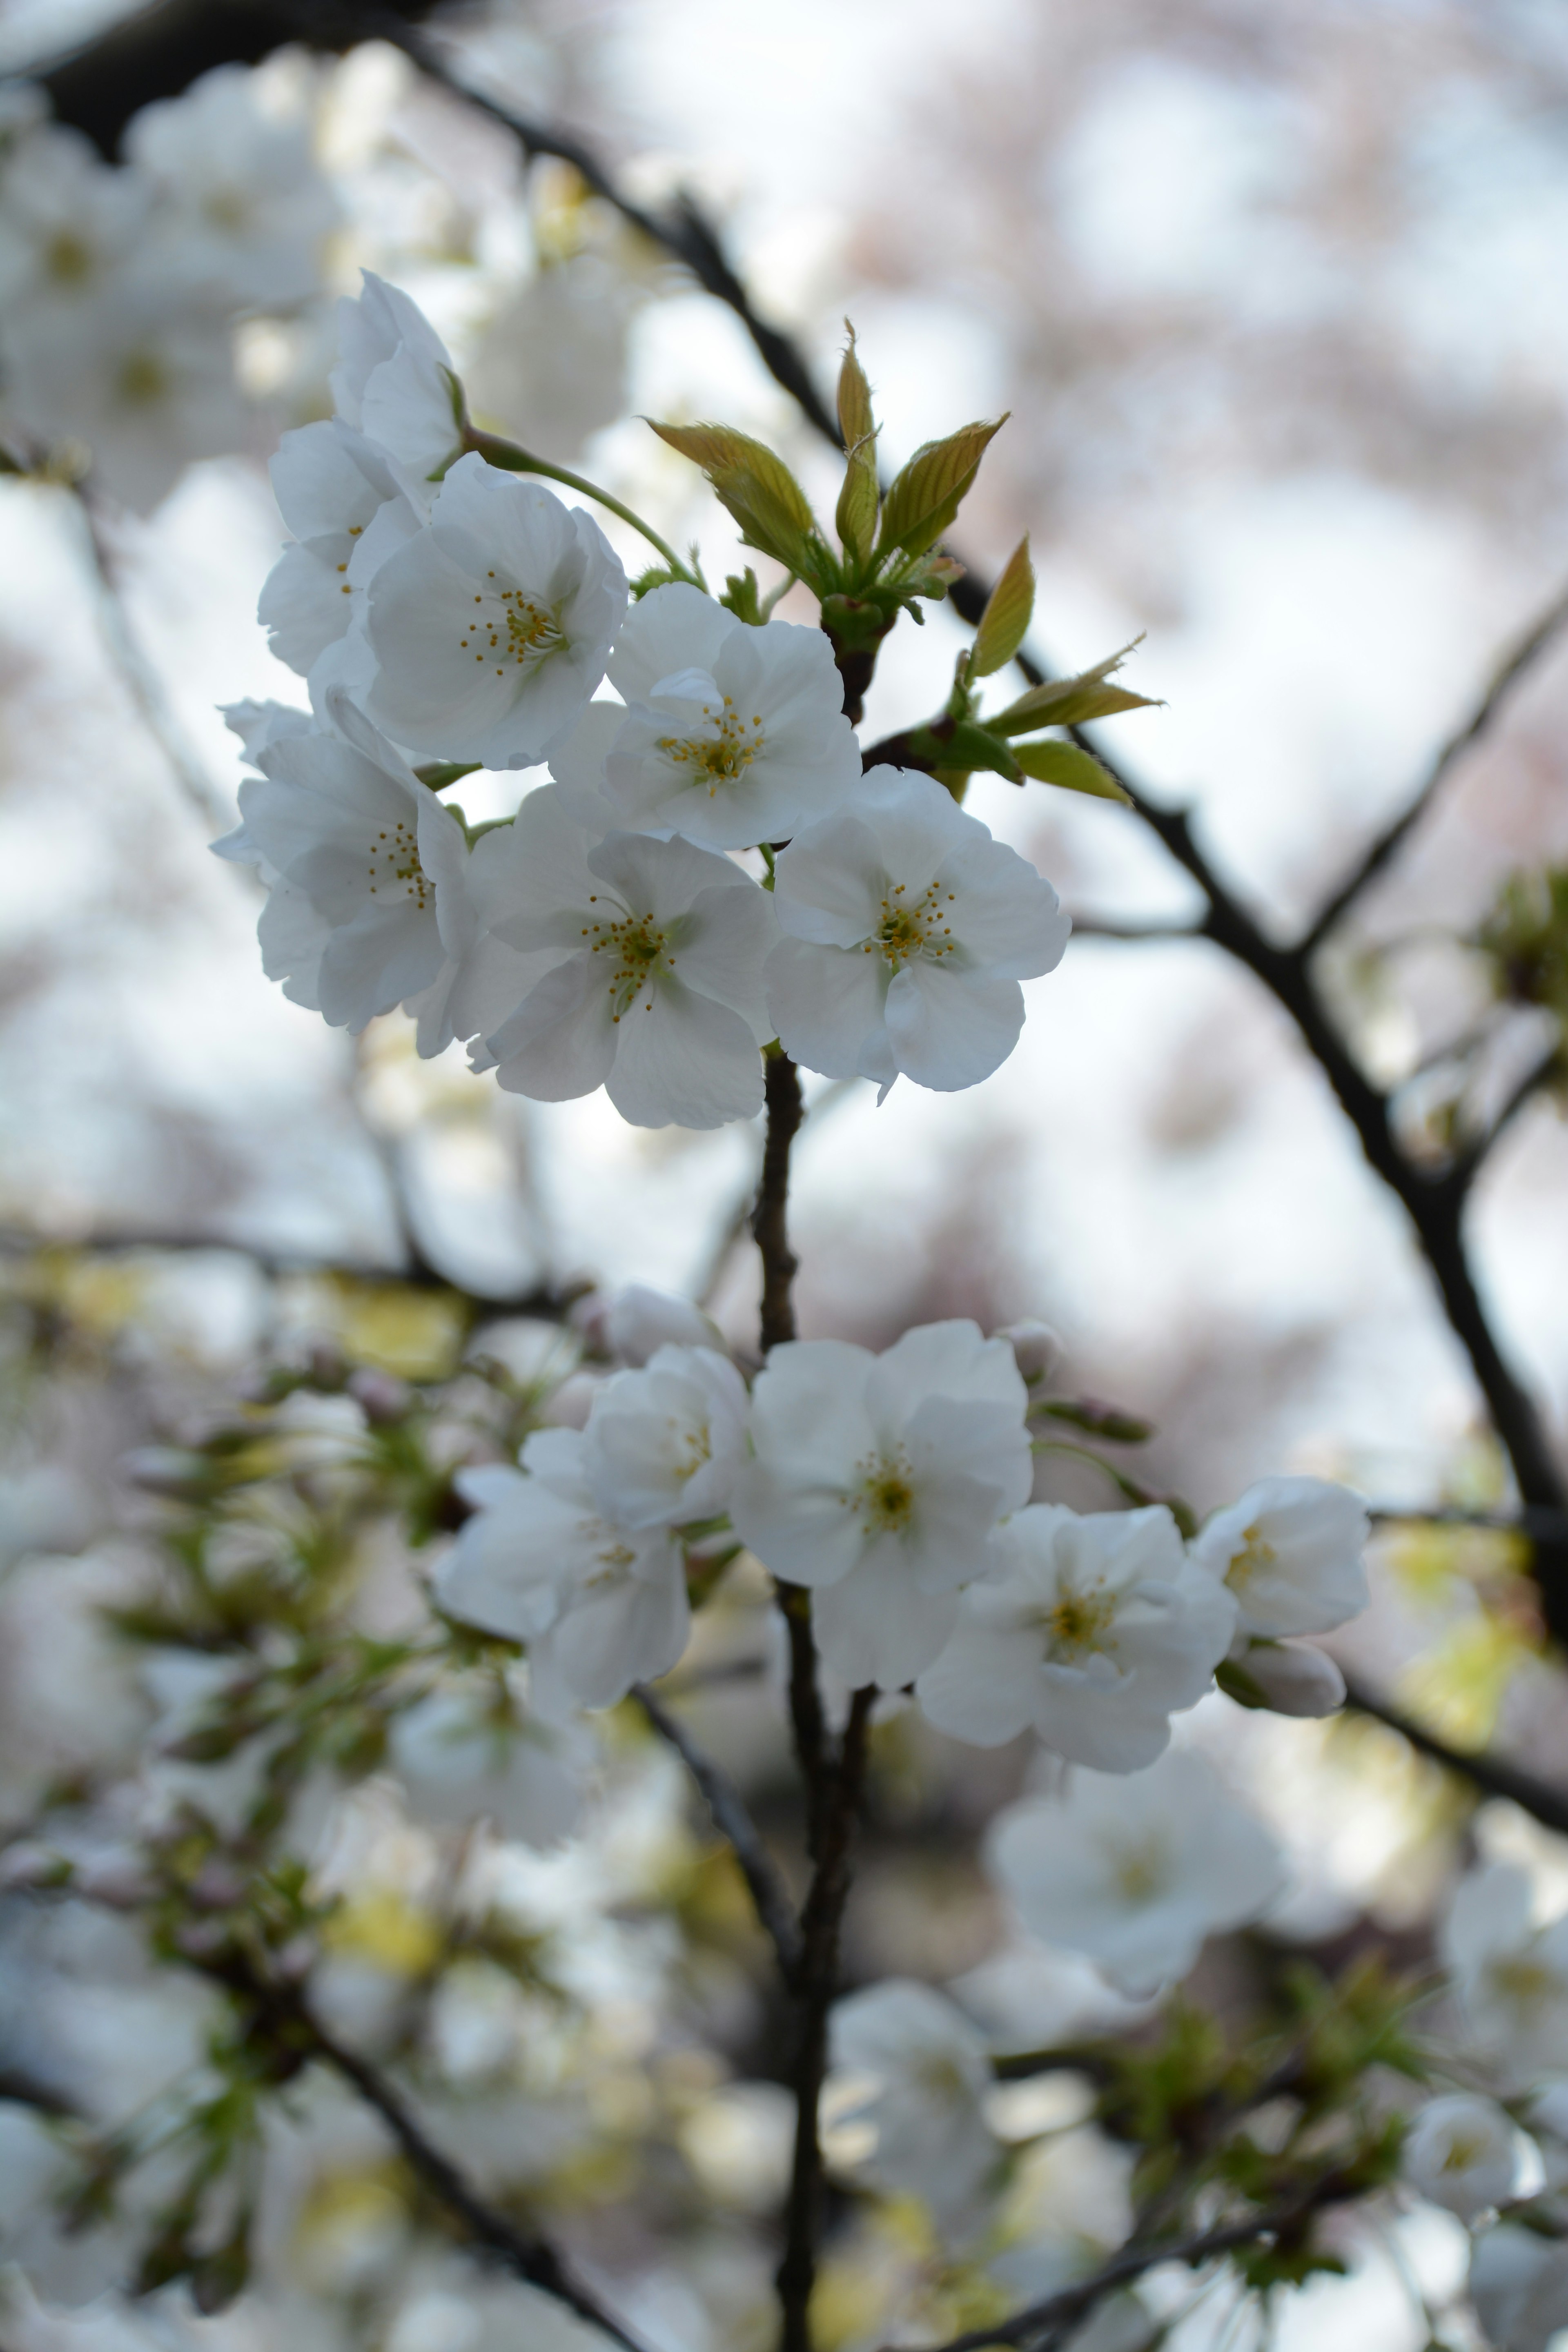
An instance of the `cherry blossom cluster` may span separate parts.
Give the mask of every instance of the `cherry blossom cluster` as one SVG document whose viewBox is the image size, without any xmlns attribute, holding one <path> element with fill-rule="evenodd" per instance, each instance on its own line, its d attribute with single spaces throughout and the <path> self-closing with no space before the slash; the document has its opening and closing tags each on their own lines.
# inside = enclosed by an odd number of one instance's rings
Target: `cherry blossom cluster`
<svg viewBox="0 0 1568 2352">
<path fill-rule="evenodd" d="M 862 766 L 829 641 L 821 631 L 773 620 L 752 626 L 688 581 L 669 579 L 632 603 L 619 560 L 588 513 L 468 449 L 462 393 L 446 350 L 408 298 L 370 276 L 360 299 L 343 302 L 334 416 L 286 436 L 272 474 L 293 537 L 260 601 L 276 652 L 308 680 L 311 711 L 247 704 L 230 714 L 258 774 L 241 788 L 242 825 L 218 850 L 259 866 L 271 892 L 259 927 L 265 968 L 294 999 L 353 1032 L 401 1003 L 416 1016 L 424 1055 L 461 1040 L 503 1087 L 545 1101 L 605 1090 L 628 1122 L 703 1129 L 755 1115 L 763 1102 L 762 1049 L 773 1042 L 821 1074 L 953 1090 L 985 1078 L 1013 1050 L 1025 1016 L 1021 983 L 1059 962 L 1069 929 L 1050 885 L 924 772 Z M 505 824 L 471 831 L 437 789 L 467 768 L 530 769 L 550 772 Z M 605 678 L 620 700 L 594 699 Z"/>
<path fill-rule="evenodd" d="M 107 164 L 82 132 L 46 120 L 41 92 L 12 84 L 0 121 L 0 404 L 5 422 L 47 449 L 71 439 L 86 446 L 100 482 L 127 506 L 149 511 L 193 460 L 243 449 L 254 428 L 236 370 L 236 320 L 243 316 L 291 314 L 321 289 L 326 242 L 342 216 L 339 198 L 316 162 L 310 72 L 303 58 L 281 56 L 258 71 L 235 65 L 214 68 L 178 99 L 154 101 L 130 121 L 121 165 Z"/>
</svg>

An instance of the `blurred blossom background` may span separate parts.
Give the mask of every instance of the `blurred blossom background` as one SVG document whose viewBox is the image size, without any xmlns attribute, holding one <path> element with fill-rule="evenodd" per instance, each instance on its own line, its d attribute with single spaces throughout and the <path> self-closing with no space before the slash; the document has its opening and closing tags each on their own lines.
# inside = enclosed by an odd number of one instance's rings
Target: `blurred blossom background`
<svg viewBox="0 0 1568 2352">
<path fill-rule="evenodd" d="M 1054 669 L 1142 637 L 1128 675 L 1163 707 L 1104 723 L 1151 797 L 1180 803 L 1265 931 L 1293 937 L 1413 793 L 1500 663 L 1568 581 L 1568 24 L 1545 0 L 507 0 L 458 16 L 445 36 L 461 78 L 582 137 L 640 201 L 690 191 L 768 319 L 830 385 L 849 320 L 877 394 L 888 466 L 970 416 L 1007 412 L 954 544 L 993 578 L 1023 529 L 1040 583 L 1031 644 Z M 271 697 L 303 702 L 303 684 L 269 656 L 255 601 L 283 536 L 265 471 L 280 430 L 328 412 L 333 302 L 368 267 L 414 295 L 447 340 L 477 417 L 578 468 L 645 512 L 716 578 L 742 559 L 693 472 L 639 420 L 721 417 L 770 441 L 821 508 L 839 471 L 741 327 L 562 163 L 523 164 L 515 139 L 373 40 L 333 60 L 284 49 L 263 68 L 247 104 L 290 128 L 309 168 L 282 179 L 304 277 L 213 295 L 195 461 L 84 406 L 62 438 L 92 448 L 87 504 L 64 482 L 0 481 L 0 1811 L 15 1821 L 106 1740 L 130 1753 L 177 1701 L 131 1679 L 92 1612 L 132 1583 L 147 1507 L 124 1471 L 127 1455 L 178 1444 L 261 1363 L 337 1349 L 346 1365 L 417 1381 L 453 1375 L 466 1347 L 531 1376 L 563 1342 L 539 1303 L 633 1280 L 700 1298 L 742 1354 L 755 1351 L 756 1262 L 742 1224 L 761 1136 L 744 1125 L 705 1134 L 623 1125 L 602 1095 L 553 1107 L 468 1076 L 460 1051 L 421 1064 L 401 1015 L 354 1042 L 289 1003 L 261 977 L 249 873 L 205 845 L 232 821 L 240 751 L 217 706 Z M 1037 1316 L 1060 1334 L 1074 1393 L 1109 1400 L 1155 1426 L 1124 1459 L 1202 1513 L 1274 1471 L 1340 1477 L 1391 1509 L 1507 1508 L 1509 1475 L 1405 1217 L 1279 1007 L 1217 948 L 1095 934 L 1096 923 L 1157 930 L 1195 919 L 1197 893 L 1127 812 L 977 775 L 968 805 L 1053 881 L 1083 933 L 1034 989 L 1018 1050 L 959 1097 L 822 1083 L 796 1152 L 802 1332 L 878 1346 L 920 1320 L 974 1317 L 986 1328 Z M 661 1974 L 677 1965 L 649 1924 L 678 1880 L 684 1919 L 730 1901 L 694 1843 L 674 1759 L 639 1750 L 638 1793 L 574 1863 L 511 1853 L 515 1916 L 560 1940 L 576 1901 L 618 1924 L 559 1964 L 596 2003 L 593 2063 L 526 2035 L 540 2162 L 608 2204 L 602 2126 L 678 2146 L 734 2226 L 647 2273 L 637 2312 L 651 2340 L 760 2344 L 747 2217 L 775 2194 L 781 2141 L 766 2032 L 723 1937 L 705 1992 L 727 2060 L 660 2041 Z M 1324 951 L 1334 1013 L 1365 1067 L 1435 1152 L 1471 1108 L 1504 1099 L 1550 1014 L 1500 1003 L 1493 965 L 1473 943 L 1520 869 L 1568 864 L 1568 641 L 1548 651 Z M 1298 1880 L 1267 1930 L 1291 1948 L 1430 1952 L 1431 1923 L 1461 1857 L 1479 1847 L 1562 1873 L 1561 1848 L 1505 1807 L 1468 1822 L 1451 1785 L 1364 1718 L 1290 1724 L 1215 1698 L 1180 1736 L 1203 1748 L 1288 1840 Z M 1518 1546 L 1504 1535 L 1407 1525 L 1374 1549 L 1374 1605 L 1338 1654 L 1454 1743 L 1568 1775 L 1568 1711 L 1543 1660 Z M 978 1826 L 1022 1767 L 889 1726 L 880 1804 L 912 1833 L 874 1846 L 846 1965 L 852 1982 L 890 1969 L 969 1988 L 973 2014 L 1043 2038 L 1098 2013 L 1065 1962 L 1047 1983 L 1003 1941 L 972 1856 Z M 450 2249 L 422 2256 L 399 2316 L 363 2317 L 384 2251 L 404 2242 L 384 2148 L 348 2101 L 297 2118 L 279 2159 L 268 2229 L 295 2248 L 268 2317 L 341 2309 L 346 2336 L 424 2352 L 518 2340 L 519 2290 L 456 2280 Z M 117 2100 L 155 2080 L 188 2032 L 118 1946 L 111 1927 L 0 1934 L 0 2076 L 112 2081 Z M 1470 1208 L 1471 1259 L 1500 1340 L 1562 1444 L 1568 1410 L 1568 1143 L 1559 1097 L 1542 1091 L 1510 1125 Z M 417 1940 L 428 1861 L 388 1797 L 339 1826 L 332 1866 L 354 1892 L 338 1958 L 346 2013 L 401 1980 L 389 1917 Z M 1283 2320 L 1277 2342 L 1419 2343 L 1397 2263 L 1374 2246 L 1341 2287 L 1321 2282 Z M 966 633 L 949 611 L 899 630 L 873 686 L 868 740 L 939 705 Z M 432 2026 L 458 2104 L 530 2002 L 491 1954 Z M 29 414 L 28 383 L 51 380 L 18 289 L 37 234 L 0 190 L 0 355 L 24 427 L 59 441 L 62 412 Z M 22 78 L 127 11 L 0 0 L 0 74 Z M 784 1751 L 743 1685 L 700 1704 L 703 1734 L 770 1803 Z M 37 2293 L 52 2306 L 112 2284 L 84 2254 L 40 2254 Z M 850 2263 L 835 2342 L 870 2342 L 851 2292 L 907 2255 L 889 2239 Z M 1401 2256 L 1441 2285 L 1454 2246 L 1429 2207 Z M 1088 1509 L 1114 1500 L 1083 1465 L 1051 1466 L 1040 1490 Z M 1063 2177 L 1034 2180 L 1061 2241 L 1092 2242 Z M 755 1646 L 756 1596 L 741 1593 L 705 1638 Z M 469 779 L 469 820 L 505 812 L 516 779 Z M 1219 1947 L 1208 1967 L 1220 2000 L 1245 1982 L 1247 1954 Z M 153 286 L 157 231 L 107 266 Z M 0 2100 L 0 2173 L 36 2162 Z"/>
</svg>

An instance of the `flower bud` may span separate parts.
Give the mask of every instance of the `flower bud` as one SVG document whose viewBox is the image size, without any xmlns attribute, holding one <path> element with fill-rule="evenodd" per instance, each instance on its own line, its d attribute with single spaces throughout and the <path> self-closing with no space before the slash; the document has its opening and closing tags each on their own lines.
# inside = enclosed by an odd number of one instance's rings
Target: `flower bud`
<svg viewBox="0 0 1568 2352">
<path fill-rule="evenodd" d="M 554 1391 L 540 1409 L 540 1419 L 545 1425 L 580 1430 L 585 1427 L 595 1398 L 604 1383 L 587 1372 L 578 1372 L 572 1375 Z"/>
<path fill-rule="evenodd" d="M 605 1336 L 612 1351 L 631 1367 L 641 1368 L 663 1345 L 697 1346 L 727 1353 L 722 1338 L 710 1318 L 690 1302 L 636 1283 L 626 1286 L 610 1300 L 605 1318 Z"/>
<path fill-rule="evenodd" d="M 1314 1645 L 1299 1642 L 1250 1641 L 1237 1643 L 1221 1670 L 1220 1680 L 1241 1701 L 1283 1715 L 1300 1717 L 1322 1717 L 1335 1712 L 1347 1695 L 1343 1676 L 1334 1661 Z M 1250 1685 L 1255 1697 L 1239 1685 Z"/>
<path fill-rule="evenodd" d="M 1037 1320 L 1026 1319 L 999 1329 L 994 1336 L 1009 1343 L 1013 1349 L 1019 1370 L 1026 1382 L 1033 1384 L 1056 1368 L 1063 1359 L 1065 1349 L 1059 1337 L 1050 1327 Z"/>
<path fill-rule="evenodd" d="M 1423 2195 L 1469 2223 L 1483 2210 L 1501 2204 L 1511 2193 L 1521 2139 L 1510 2117 L 1490 2099 L 1468 2094 L 1454 2094 L 1431 2100 L 1416 2117 L 1405 2142 L 1401 2168 L 1404 2177 Z"/>
</svg>

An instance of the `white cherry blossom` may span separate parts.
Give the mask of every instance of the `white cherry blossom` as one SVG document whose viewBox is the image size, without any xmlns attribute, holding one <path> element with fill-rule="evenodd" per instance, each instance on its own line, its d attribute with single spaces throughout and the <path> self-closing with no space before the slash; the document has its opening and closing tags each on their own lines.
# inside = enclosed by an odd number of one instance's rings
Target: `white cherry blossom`
<svg viewBox="0 0 1568 2352">
<path fill-rule="evenodd" d="M 1568 1914 L 1538 1925 L 1531 1882 L 1525 1870 L 1498 1861 L 1467 1876 L 1456 1892 L 1441 1941 L 1468 2040 L 1497 2067 L 1507 2087 L 1532 2087 L 1543 2074 L 1560 2071 L 1568 2061 Z"/>
<path fill-rule="evenodd" d="M 755 1114 L 763 1100 L 760 1047 L 768 1036 L 760 975 L 775 934 L 770 898 L 731 861 L 683 842 L 617 833 L 598 843 L 563 808 L 558 786 L 545 786 L 527 795 L 512 825 L 484 838 L 496 845 L 474 887 L 481 919 L 492 935 L 521 951 L 553 957 L 553 964 L 486 1043 L 502 1087 L 544 1100 L 574 1099 L 604 1085 L 617 1111 L 632 1124 L 706 1129 Z"/>
<path fill-rule="evenodd" d="M 1366 1512 L 1359 1498 L 1343 1487 L 1310 1477 L 1278 1476 L 1258 1481 L 1234 1505 L 1212 1516 L 1193 1543 L 1194 1557 L 1237 1600 L 1239 1633 L 1269 1639 L 1331 1631 L 1367 1607 L 1368 1585 L 1362 1556 L 1370 1531 Z"/>
<path fill-rule="evenodd" d="M 219 65 L 201 76 L 176 98 L 156 100 L 133 116 L 124 134 L 125 153 L 159 194 L 161 236 L 155 258 L 162 275 L 225 308 L 292 305 L 313 294 L 320 285 L 323 241 L 341 218 L 341 205 L 315 162 L 309 71 L 290 70 L 293 60 L 279 59 L 258 71 L 237 64 Z"/>
<path fill-rule="evenodd" d="M 984 2115 L 993 2076 L 986 2038 L 952 2001 L 929 1985 L 889 1978 L 837 2003 L 830 2020 L 830 2064 L 847 2080 L 837 2122 L 861 2121 L 875 2127 L 876 2148 L 858 2168 L 861 2178 L 887 2192 L 916 2194 L 949 2223 L 967 2218 L 1003 2152 Z"/>
<path fill-rule="evenodd" d="M 541 1846 L 569 1835 L 580 1812 L 593 1760 L 593 1745 L 579 1724 L 547 1722 L 529 1707 L 512 1675 L 484 1687 L 442 1687 L 432 1691 L 393 1717 L 389 1738 L 390 1761 L 403 1782 L 416 1817 L 438 1824 L 467 1826 L 482 1815 L 493 1820 L 504 1836 Z"/>
<path fill-rule="evenodd" d="M 1469 2224 L 1484 2210 L 1500 2205 L 1510 2195 L 1518 2168 L 1521 2136 L 1511 2118 L 1493 2100 L 1462 2092 L 1431 2099 L 1414 2120 L 1404 2144 L 1401 2167 L 1405 2179 L 1423 2195 Z"/>
<path fill-rule="evenodd" d="M 45 122 L 24 133 L 6 152 L 0 176 L 0 299 L 6 306 L 6 330 L 15 323 L 19 304 L 73 307 L 98 301 L 119 273 L 132 263 L 143 235 L 153 190 L 142 174 L 107 165 L 86 135 L 70 127 Z"/>
<path fill-rule="evenodd" d="M 846 807 L 805 829 L 777 860 L 775 898 L 784 939 L 769 964 L 768 1002 L 780 1041 L 795 1059 L 830 1077 L 868 1076 L 886 1092 L 900 1073 L 939 1092 L 965 1088 L 991 1075 L 1012 1052 L 1024 1021 L 1021 980 L 1050 971 L 1060 961 L 1071 928 L 1049 884 L 927 775 L 879 766 L 864 776 Z"/>
<path fill-rule="evenodd" d="M 627 1528 L 605 1520 L 596 1508 L 587 1479 L 584 1433 L 569 1429 L 537 1430 L 524 1443 L 521 1471 L 501 1465 L 459 1471 L 456 1484 L 475 1510 L 437 1576 L 437 1599 L 450 1614 L 527 1644 L 534 1704 L 552 1720 L 577 1706 L 604 1707 L 618 1701 L 635 1681 L 659 1676 L 673 1667 L 687 1644 L 689 1617 L 681 1548 L 668 1528 Z"/>
<path fill-rule="evenodd" d="M 603 1335 L 609 1350 L 626 1365 L 640 1368 L 660 1349 L 669 1346 L 722 1350 L 722 1341 L 717 1327 L 699 1306 L 641 1284 L 629 1284 L 612 1295 L 603 1311 Z"/>
<path fill-rule="evenodd" d="M 674 830 L 713 848 L 734 848 L 787 838 L 833 808 L 860 782 L 860 758 L 853 731 L 842 713 L 842 682 L 822 631 L 777 622 L 752 628 L 690 584 L 675 583 L 655 590 L 631 607 L 610 657 L 607 674 L 627 707 L 613 729 L 602 719 L 584 778 L 613 812 L 609 823 L 639 831 Z"/>
<path fill-rule="evenodd" d="M 1174 1520 L 1164 1506 L 1080 1517 L 1061 1507 L 1039 1505 L 1016 1512 L 994 1538 L 998 1565 L 963 1594 L 957 1627 L 945 1650 L 916 1684 L 921 1708 L 937 1727 L 979 1746 L 998 1746 L 1031 1726 L 1047 1747 L 1071 1760 L 1112 1772 L 1132 1772 L 1151 1763 L 1168 1743 L 1172 1713 L 1193 1706 L 1206 1689 L 1233 1634 L 1236 1607 L 1227 1592 L 1189 1559 Z"/>
<path fill-rule="evenodd" d="M 273 654 L 301 674 L 309 674 L 329 647 L 363 622 L 368 584 L 387 554 L 418 532 L 422 511 L 401 486 L 391 462 L 376 445 L 338 418 L 321 420 L 285 434 L 269 467 L 273 488 L 284 521 L 294 536 L 263 586 L 257 616 L 268 630 Z"/>
<path fill-rule="evenodd" d="M 688 1525 L 725 1513 L 746 1445 L 748 1401 L 745 1386 L 732 1362 L 710 1349 L 668 1346 L 659 1348 L 644 1369 L 618 1372 L 599 1388 L 585 1428 L 585 1470 L 596 1504 L 605 1517 L 628 1528 Z"/>
<path fill-rule="evenodd" d="M 899 1688 L 932 1664 L 958 1616 L 957 1587 L 983 1574 L 994 1559 L 991 1536 L 999 1517 L 1026 1503 L 1032 1480 L 1024 1384 L 1006 1342 L 985 1339 L 973 1322 L 955 1320 L 915 1328 L 882 1355 L 837 1340 L 792 1342 L 774 1349 L 752 1391 L 752 1460 L 741 1474 L 731 1512 L 736 1529 L 760 1560 L 782 1579 L 817 1588 L 813 1617 L 825 1662 L 851 1685 Z"/>
<path fill-rule="evenodd" d="M 1238 1635 L 1229 1651 L 1224 1685 L 1232 1696 L 1287 1717 L 1320 1718 L 1334 1713 L 1346 1697 L 1346 1683 L 1339 1667 L 1326 1653 L 1308 1642 L 1271 1641 Z"/>
<path fill-rule="evenodd" d="M 1568 2324 L 1568 2244 L 1545 2238 L 1519 2223 L 1504 2222 L 1485 2232 L 1475 2242 L 1467 2288 L 1489 2344 L 1495 2352 L 1548 2352 Z"/>
<path fill-rule="evenodd" d="M 1279 1850 L 1258 1821 L 1224 1797 L 1213 1769 L 1196 1755 L 1174 1750 L 1146 1770 L 1125 1778 L 1077 1769 L 1062 1795 L 1025 1800 L 999 1815 L 988 1835 L 988 1863 L 1026 1930 L 1046 1943 L 1087 1955 L 1118 1990 L 1132 1998 L 1148 1998 L 1188 1973 L 1209 1934 L 1237 1927 L 1262 1913 L 1281 1888 Z"/>
<path fill-rule="evenodd" d="M 414 496 L 421 495 L 420 486 L 438 480 L 462 450 L 461 394 L 447 351 L 416 304 L 403 292 L 365 269 L 360 297 L 341 299 L 338 308 L 339 361 L 330 378 L 337 415 L 385 450 L 400 467 L 400 478 Z"/>
<path fill-rule="evenodd" d="M 367 636 L 374 665 L 366 699 L 370 714 L 394 739 L 420 752 L 500 769 L 535 764 L 573 730 L 598 683 L 627 598 L 625 573 L 604 535 L 583 509 L 569 509 L 542 486 L 494 469 L 473 452 L 451 467 L 433 501 L 428 526 L 385 558 L 369 583 Z"/>
</svg>

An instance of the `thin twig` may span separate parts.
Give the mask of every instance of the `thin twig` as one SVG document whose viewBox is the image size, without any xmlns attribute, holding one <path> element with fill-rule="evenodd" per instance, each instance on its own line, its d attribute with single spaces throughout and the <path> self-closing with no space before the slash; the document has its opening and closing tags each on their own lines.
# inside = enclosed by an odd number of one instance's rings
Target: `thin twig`
<svg viewBox="0 0 1568 2352">
<path fill-rule="evenodd" d="M 656 1730 L 679 1755 L 708 1805 L 717 1830 L 729 1842 L 747 1885 L 759 1922 L 770 1938 L 785 1984 L 794 1985 L 802 1961 L 802 1935 L 788 1892 L 737 1788 L 728 1774 L 696 1745 L 684 1727 L 647 1686 L 638 1684 L 630 1692 Z"/>
<path fill-rule="evenodd" d="M 1456 1749 L 1355 1680 L 1347 1679 L 1346 1706 L 1395 1731 L 1418 1752 L 1488 1796 L 1510 1801 L 1557 1834 L 1568 1834 L 1568 1791 L 1561 1791 L 1505 1760 L 1486 1753 Z"/>
<path fill-rule="evenodd" d="M 782 1049 L 766 1056 L 764 1076 L 767 1123 L 760 1181 L 751 1226 L 762 1258 L 763 1276 L 760 1331 L 761 1349 L 765 1356 L 774 1345 L 795 1339 L 796 1328 L 791 1288 L 799 1264 L 789 1244 L 786 1217 L 791 1148 L 804 1114 L 798 1067 Z"/>
<path fill-rule="evenodd" d="M 1131 2244 L 1089 2277 L 994 2325 L 959 2336 L 934 2348 L 936 2352 L 986 2352 L 986 2347 L 1001 2345 L 1021 2347 L 1087 2315 L 1104 2295 L 1164 2263 L 1179 2263 L 1193 2266 L 1257 2241 L 1294 2229 L 1313 2213 L 1354 2193 L 1343 2181 L 1331 2175 L 1292 2203 L 1268 2210 L 1247 2219 L 1179 2238 Z"/>
<path fill-rule="evenodd" d="M 1563 1068 L 1563 1046 L 1555 1042 L 1531 1065 L 1515 1085 L 1483 1135 L 1456 1161 L 1449 1179 L 1462 1191 L 1468 1191 L 1500 1137 L 1530 1101 Z"/>
<path fill-rule="evenodd" d="M 1516 683 L 1568 621 L 1568 593 L 1558 596 L 1523 634 L 1500 663 L 1464 725 L 1443 744 L 1419 788 L 1398 817 L 1375 837 L 1351 872 L 1319 913 L 1300 945 L 1302 952 L 1310 955 L 1369 885 L 1384 869 L 1425 813 L 1454 764 L 1489 729 Z"/>
<path fill-rule="evenodd" d="M 783 2321 L 779 2352 L 811 2352 L 809 2305 L 815 2282 L 824 2168 L 817 2113 L 827 2059 L 828 2013 L 837 1990 L 840 1930 L 851 1877 L 851 1843 L 866 1770 L 870 1714 L 878 1692 L 868 1685 L 854 1694 L 826 1806 L 817 1864 L 802 1916 L 803 1954 L 798 1977 L 797 2036 L 793 2077 L 796 2104 L 796 2128 L 791 2183 L 785 2212 L 785 2248 L 776 2278 Z"/>
</svg>

